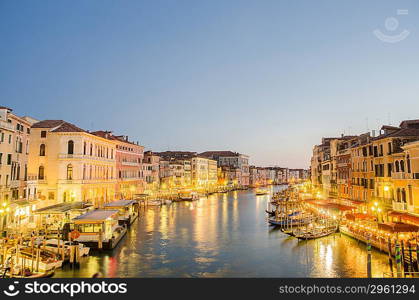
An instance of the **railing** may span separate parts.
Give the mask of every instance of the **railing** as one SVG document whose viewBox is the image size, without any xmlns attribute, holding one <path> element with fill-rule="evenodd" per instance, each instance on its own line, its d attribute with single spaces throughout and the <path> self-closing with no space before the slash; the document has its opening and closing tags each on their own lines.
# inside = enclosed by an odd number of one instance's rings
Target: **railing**
<svg viewBox="0 0 419 300">
<path fill-rule="evenodd" d="M 397 172 L 396 173 L 392 173 L 392 174 L 391 178 L 394 179 L 413 179 L 413 175 L 411 173 Z"/>
<path fill-rule="evenodd" d="M 394 210 L 401 211 L 407 211 L 407 203 L 401 202 L 397 202 L 393 201 L 392 206 Z"/>
<path fill-rule="evenodd" d="M 136 162 L 134 162 L 122 161 L 121 164 L 127 166 L 140 166 L 140 163 Z"/>
</svg>

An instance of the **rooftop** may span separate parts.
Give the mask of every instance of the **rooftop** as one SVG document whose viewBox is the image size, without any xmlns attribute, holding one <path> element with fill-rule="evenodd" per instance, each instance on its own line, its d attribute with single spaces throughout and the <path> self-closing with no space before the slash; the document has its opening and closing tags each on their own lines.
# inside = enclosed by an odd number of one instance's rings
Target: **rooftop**
<svg viewBox="0 0 419 300">
<path fill-rule="evenodd" d="M 135 200 L 116 200 L 118 201 L 111 202 L 104 205 L 104 207 L 119 207 L 128 206 L 137 203 Z"/>
<path fill-rule="evenodd" d="M 118 210 L 94 210 L 73 218 L 74 221 L 103 221 L 117 213 L 118 213 Z"/>
</svg>

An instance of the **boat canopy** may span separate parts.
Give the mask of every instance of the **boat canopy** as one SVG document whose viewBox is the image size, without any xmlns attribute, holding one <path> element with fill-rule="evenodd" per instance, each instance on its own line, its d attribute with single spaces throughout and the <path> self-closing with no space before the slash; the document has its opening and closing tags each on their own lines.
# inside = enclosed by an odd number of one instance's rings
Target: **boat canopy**
<svg viewBox="0 0 419 300">
<path fill-rule="evenodd" d="M 107 220 L 109 218 L 113 218 L 120 211 L 116 210 L 94 210 L 73 218 L 74 223 L 85 222 L 99 222 Z"/>
<path fill-rule="evenodd" d="M 79 202 L 61 203 L 41 208 L 34 211 L 34 214 L 61 214 L 66 212 L 70 210 L 81 210 L 86 209 L 91 207 L 93 205 L 83 202 L 81 202 L 77 201 Z"/>
<path fill-rule="evenodd" d="M 118 201 L 111 202 L 104 205 L 104 207 L 122 207 L 132 205 L 137 203 L 137 201 L 133 200 L 116 200 Z"/>
</svg>

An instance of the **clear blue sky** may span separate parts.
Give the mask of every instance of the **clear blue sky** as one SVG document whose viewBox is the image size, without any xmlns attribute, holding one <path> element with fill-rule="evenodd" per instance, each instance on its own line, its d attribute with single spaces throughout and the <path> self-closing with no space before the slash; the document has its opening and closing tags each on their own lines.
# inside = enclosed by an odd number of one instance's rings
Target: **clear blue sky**
<svg viewBox="0 0 419 300">
<path fill-rule="evenodd" d="M 39 119 L 64 119 L 88 130 L 110 129 L 119 134 L 126 134 L 152 150 L 191 150 L 198 151 L 227 149 L 249 154 L 253 163 L 260 165 L 279 165 L 293 167 L 308 167 L 313 144 L 319 143 L 322 136 L 337 136 L 344 132 L 354 134 L 366 131 L 367 126 L 373 130 L 383 123 L 397 124 L 402 119 L 419 118 L 419 1 L 315 1 L 311 0 L 281 1 L 172 1 L 92 1 L 2 1 L 0 6 L 0 105 L 10 106 L 18 115 L 29 115 Z M 373 35 L 375 28 L 394 36 L 405 29 L 411 33 L 406 40 L 394 44 L 382 42 Z M 394 16 L 399 22 L 399 27 L 391 32 L 385 28 L 385 19 Z M 409 9 L 409 15 L 397 15 L 397 9 Z"/>
</svg>

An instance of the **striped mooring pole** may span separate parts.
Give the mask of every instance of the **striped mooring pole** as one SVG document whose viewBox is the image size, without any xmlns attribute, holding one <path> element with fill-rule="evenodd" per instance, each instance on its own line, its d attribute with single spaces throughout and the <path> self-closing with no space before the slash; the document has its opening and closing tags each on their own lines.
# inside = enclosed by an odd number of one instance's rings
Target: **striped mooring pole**
<svg viewBox="0 0 419 300">
<path fill-rule="evenodd" d="M 396 262 L 397 278 L 401 278 L 402 276 L 401 259 L 401 250 L 399 241 L 397 241 L 395 247 L 395 254 Z"/>
<path fill-rule="evenodd" d="M 368 235 L 367 238 L 367 277 L 370 278 L 372 277 L 372 273 L 371 258 L 371 246 L 370 235 Z"/>
</svg>

